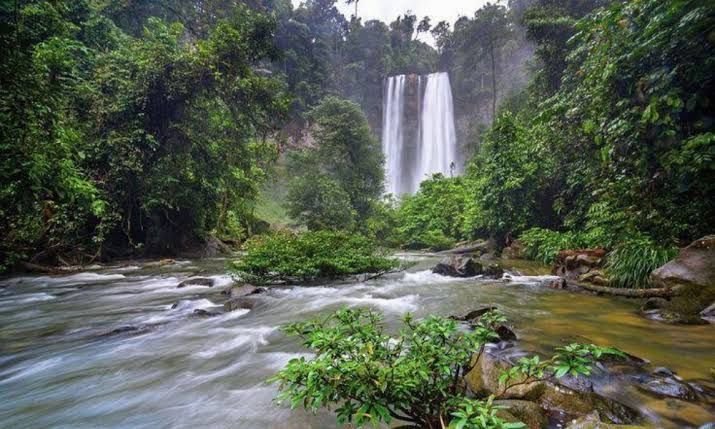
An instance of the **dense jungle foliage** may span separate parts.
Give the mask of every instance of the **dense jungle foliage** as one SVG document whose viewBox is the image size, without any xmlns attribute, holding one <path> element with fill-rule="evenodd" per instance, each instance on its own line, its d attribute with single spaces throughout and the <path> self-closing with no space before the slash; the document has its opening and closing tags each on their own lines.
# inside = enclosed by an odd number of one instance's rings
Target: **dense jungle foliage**
<svg viewBox="0 0 715 429">
<path fill-rule="evenodd" d="M 452 24 L 406 13 L 389 24 L 341 15 L 336 0 L 309 0 L 296 7 L 289 0 L 136 2 L 91 1 L 61 2 L 31 0 L 2 3 L 0 118 L 2 161 L 0 215 L 2 269 L 24 261 L 52 264 L 73 263 L 123 256 L 171 255 L 200 246 L 212 237 L 236 243 L 266 229 L 256 210 L 259 199 L 287 207 L 286 226 L 361 234 L 390 247 L 443 249 L 468 238 L 493 238 L 501 246 L 523 236 L 527 255 L 550 263 L 559 249 L 571 247 L 604 247 L 613 251 L 608 266 L 617 285 L 645 285 L 643 273 L 673 255 L 673 249 L 712 231 L 715 214 L 715 137 L 713 125 L 715 6 L 706 0 L 630 1 L 513 0 L 485 6 Z M 383 159 L 378 145 L 384 77 L 401 73 L 426 73 L 440 70 L 451 72 L 456 118 L 466 170 L 462 177 L 435 177 L 425 181 L 417 195 L 383 197 Z M 273 193 L 263 184 L 282 170 L 285 191 Z M 429 32 L 435 48 L 417 39 Z"/>
</svg>

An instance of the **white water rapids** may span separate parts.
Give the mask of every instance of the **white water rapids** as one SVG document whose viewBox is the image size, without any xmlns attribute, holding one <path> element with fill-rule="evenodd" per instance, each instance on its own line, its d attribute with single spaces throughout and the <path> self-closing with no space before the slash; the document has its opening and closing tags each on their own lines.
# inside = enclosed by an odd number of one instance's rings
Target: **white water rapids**
<svg viewBox="0 0 715 429">
<path fill-rule="evenodd" d="M 587 337 L 583 340 L 615 345 L 635 354 L 654 360 L 654 365 L 668 365 L 688 378 L 707 372 L 711 348 L 707 343 L 708 327 L 664 327 L 636 316 L 634 304 L 588 295 L 579 296 L 576 305 L 572 294 L 539 287 L 540 277 L 514 275 L 511 282 L 474 279 L 453 279 L 432 274 L 429 269 L 439 258 L 416 254 L 401 256 L 419 264 L 409 271 L 362 283 L 336 284 L 323 287 L 289 287 L 274 289 L 261 296 L 261 304 L 252 310 L 242 310 L 206 318 L 193 315 L 195 309 L 221 312 L 222 292 L 231 282 L 222 260 L 182 261 L 159 269 L 137 264 L 66 276 L 31 276 L 0 279 L 0 428 L 252 428 L 317 429 L 338 427 L 334 416 L 326 411 L 314 415 L 273 403 L 277 388 L 265 382 L 292 358 L 310 355 L 296 339 L 283 335 L 280 325 L 324 315 L 343 306 L 370 307 L 382 313 L 389 330 L 395 333 L 405 312 L 413 312 L 416 316 L 461 314 L 493 304 L 507 313 L 524 347 L 549 352 L 575 334 Z M 190 286 L 177 289 L 177 285 L 191 275 L 214 278 L 214 287 Z M 133 331 L 120 331 L 127 326 L 138 327 Z"/>
</svg>

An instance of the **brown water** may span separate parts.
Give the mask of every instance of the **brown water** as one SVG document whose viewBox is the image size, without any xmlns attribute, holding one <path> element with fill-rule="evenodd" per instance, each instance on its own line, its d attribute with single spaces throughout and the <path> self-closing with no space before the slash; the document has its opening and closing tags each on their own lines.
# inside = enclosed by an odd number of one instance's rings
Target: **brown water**
<svg viewBox="0 0 715 429">
<path fill-rule="evenodd" d="M 305 352 L 294 339 L 287 338 L 277 329 L 280 325 L 326 313 L 342 306 L 369 306 L 384 312 L 386 323 L 395 329 L 406 311 L 418 316 L 462 314 L 482 306 L 497 305 L 511 318 L 523 348 L 547 353 L 554 347 L 573 340 L 612 345 L 651 361 L 653 366 L 667 366 L 686 379 L 708 378 L 711 367 L 715 366 L 714 326 L 669 326 L 646 320 L 636 314 L 637 302 L 542 289 L 538 277 L 515 277 L 510 281 L 455 280 L 434 275 L 426 270 L 436 259 L 419 255 L 403 255 L 419 263 L 409 272 L 369 282 L 326 287 L 288 288 L 272 291 L 263 307 L 206 319 L 190 317 L 194 309 L 216 310 L 222 299 L 218 292 L 232 280 L 223 274 L 224 260 L 185 261 L 163 268 L 120 267 L 62 277 L 39 276 L 5 279 L 0 286 L 0 427 L 28 428 L 97 427 L 161 428 L 165 427 L 312 428 L 336 427 L 334 416 L 324 412 L 315 416 L 282 408 L 272 402 L 276 388 L 263 382 L 293 357 Z M 649 417 L 655 427 L 692 427 L 715 420 L 712 406 L 644 397 L 625 388 L 619 393 Z M 219 284 L 213 288 L 193 287 L 177 289 L 176 285 L 191 274 L 212 275 Z M 101 335 L 127 324 L 143 328 L 139 332 L 108 336 Z M 542 274 L 545 268 L 534 264 L 517 267 L 525 274 Z"/>
</svg>

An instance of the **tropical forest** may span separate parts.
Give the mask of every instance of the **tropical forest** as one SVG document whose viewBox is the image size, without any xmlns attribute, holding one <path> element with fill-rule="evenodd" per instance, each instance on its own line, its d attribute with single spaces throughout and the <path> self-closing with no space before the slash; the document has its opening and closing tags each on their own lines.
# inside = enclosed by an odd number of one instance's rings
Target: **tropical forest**
<svg viewBox="0 0 715 429">
<path fill-rule="evenodd" d="M 715 429 L 715 1 L 701 0 L 0 0 L 0 428 L 472 429 Z"/>
</svg>

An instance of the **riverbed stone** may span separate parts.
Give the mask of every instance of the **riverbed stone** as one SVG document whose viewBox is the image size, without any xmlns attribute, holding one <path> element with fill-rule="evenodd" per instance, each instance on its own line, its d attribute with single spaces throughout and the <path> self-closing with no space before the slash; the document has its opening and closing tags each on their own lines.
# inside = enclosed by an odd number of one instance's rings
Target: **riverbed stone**
<svg viewBox="0 0 715 429">
<path fill-rule="evenodd" d="M 665 288 L 672 288 L 677 286 L 690 285 L 696 285 L 702 287 L 715 287 L 715 235 L 710 235 L 695 241 L 685 248 L 680 250 L 679 255 L 673 260 L 658 268 L 651 273 L 651 280 L 655 286 Z"/>
<path fill-rule="evenodd" d="M 464 316 L 450 316 L 451 319 L 461 321 L 473 321 L 479 318 L 488 312 L 492 311 L 497 310 L 497 307 L 486 307 L 471 311 Z"/>
<path fill-rule="evenodd" d="M 238 310 L 243 309 L 252 310 L 262 302 L 253 296 L 244 296 L 242 297 L 234 298 L 224 303 L 224 311 L 229 312 Z"/>
<path fill-rule="evenodd" d="M 687 384 L 671 376 L 669 377 L 660 377 L 649 380 L 637 385 L 642 390 L 663 397 L 668 397 L 686 400 L 696 400 L 696 395 L 694 389 Z"/>
<path fill-rule="evenodd" d="M 194 277 L 185 280 L 178 284 L 177 288 L 183 288 L 189 286 L 199 286 L 212 287 L 214 284 L 214 279 L 210 278 L 202 277 Z"/>
<path fill-rule="evenodd" d="M 525 424 L 530 429 L 540 429 L 547 426 L 548 422 L 544 411 L 539 405 L 534 402 L 522 400 L 496 400 L 493 404 L 504 408 L 502 409 L 514 417 L 519 421 Z"/>
<path fill-rule="evenodd" d="M 473 258 L 468 256 L 452 255 L 439 262 L 432 270 L 433 273 L 451 277 L 475 277 L 483 272 L 482 264 Z"/>
<path fill-rule="evenodd" d="M 232 299 L 251 295 L 261 294 L 266 292 L 266 288 L 261 288 L 248 284 L 234 284 L 223 291 L 222 294 L 227 295 Z"/>
<path fill-rule="evenodd" d="M 484 277 L 495 279 L 500 279 L 504 276 L 504 271 L 500 264 L 492 263 L 483 268 L 483 273 Z"/>
<path fill-rule="evenodd" d="M 598 412 L 595 411 L 578 419 L 576 419 L 569 423 L 566 429 L 647 429 L 643 426 L 611 424 L 602 422 Z"/>
</svg>

